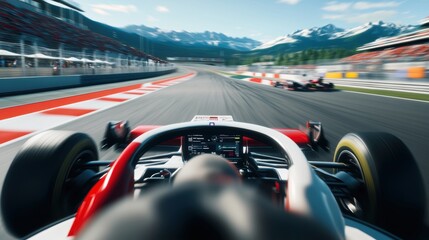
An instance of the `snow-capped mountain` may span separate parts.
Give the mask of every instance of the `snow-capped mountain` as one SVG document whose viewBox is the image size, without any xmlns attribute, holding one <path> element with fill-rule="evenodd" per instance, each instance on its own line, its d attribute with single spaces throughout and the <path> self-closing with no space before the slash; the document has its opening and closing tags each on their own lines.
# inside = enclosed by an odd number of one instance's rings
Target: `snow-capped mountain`
<svg viewBox="0 0 429 240">
<path fill-rule="evenodd" d="M 331 24 L 329 24 L 322 27 L 314 27 L 309 29 L 299 30 L 298 30 L 291 34 L 293 35 L 291 36 L 308 38 L 324 39 L 329 38 L 332 34 L 344 31 L 344 29 L 338 28 Z"/>
<path fill-rule="evenodd" d="M 291 48 L 294 49 L 307 46 L 314 45 L 313 47 L 344 47 L 342 46 L 355 47 L 370 42 L 383 37 L 390 37 L 414 30 L 418 27 L 414 26 L 408 25 L 407 26 L 392 24 L 394 23 L 385 23 L 381 21 L 377 22 L 370 22 L 354 28 L 345 30 L 345 29 L 338 28 L 331 24 L 326 25 L 322 27 L 315 27 L 308 29 L 299 30 L 285 36 L 277 38 L 271 41 L 264 43 L 252 50 L 262 50 L 271 48 L 280 45 L 287 45 Z"/>
<path fill-rule="evenodd" d="M 199 33 L 193 33 L 185 31 L 165 31 L 158 28 L 153 28 L 142 25 L 138 26 L 136 25 L 132 25 L 124 28 L 124 30 L 130 32 L 138 34 L 149 39 L 161 42 L 173 42 L 188 46 L 210 46 L 231 49 L 241 51 L 247 51 L 253 49 L 262 43 L 249 38 L 237 38 L 226 36 L 225 34 L 207 31 Z"/>
<path fill-rule="evenodd" d="M 273 55 L 296 52 L 308 49 L 318 49 L 341 48 L 351 50 L 380 38 L 395 36 L 407 32 L 417 29 L 417 26 L 404 26 L 380 21 L 378 22 L 372 22 L 350 29 L 343 29 L 330 24 L 320 27 L 298 30 L 285 36 L 279 37 L 263 44 L 255 40 L 248 38 L 237 38 L 226 36 L 225 34 L 207 31 L 198 33 L 194 33 L 185 31 L 167 31 L 142 25 L 138 26 L 134 25 L 124 28 L 125 33 L 135 36 L 125 39 L 135 39 L 129 44 L 139 47 L 147 48 L 150 54 L 162 57 L 180 56 L 189 57 L 229 57 L 237 53 L 246 54 L 250 56 Z M 138 35 L 142 36 L 140 40 Z"/>
<path fill-rule="evenodd" d="M 417 26 L 405 25 L 407 26 L 402 25 L 398 25 L 391 23 L 386 23 L 382 21 L 379 21 L 374 23 L 370 22 L 360 26 L 340 32 L 334 33 L 331 38 L 332 39 L 341 38 L 345 38 L 357 35 L 363 33 L 367 31 L 374 31 L 380 33 L 380 35 L 392 36 L 396 35 L 415 30 Z"/>
</svg>

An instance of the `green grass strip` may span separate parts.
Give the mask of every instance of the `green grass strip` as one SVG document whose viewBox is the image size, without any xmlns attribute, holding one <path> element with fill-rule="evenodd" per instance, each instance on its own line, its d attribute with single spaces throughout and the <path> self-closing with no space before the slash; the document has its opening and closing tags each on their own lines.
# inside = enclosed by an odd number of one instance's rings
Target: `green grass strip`
<svg viewBox="0 0 429 240">
<path fill-rule="evenodd" d="M 231 78 L 240 79 L 250 78 L 252 77 L 240 75 L 232 75 L 230 76 Z"/>
<path fill-rule="evenodd" d="M 240 75 L 235 74 L 222 71 L 217 71 L 220 73 L 224 75 L 226 75 L 232 78 L 239 79 L 251 78 L 250 76 Z"/>
<path fill-rule="evenodd" d="M 359 88 L 353 87 L 339 86 L 335 86 L 336 89 L 349 91 L 365 93 L 387 96 L 403 98 L 407 99 L 411 99 L 425 101 L 429 102 L 429 94 L 424 94 L 405 92 L 397 91 L 385 90 L 375 89 Z M 250 76 L 237 75 L 226 72 L 220 71 L 223 74 L 228 75 L 233 78 L 238 79 L 250 78 L 248 77 Z"/>
<path fill-rule="evenodd" d="M 236 76 L 234 75 L 238 76 L 238 75 L 231 73 L 223 71 L 215 71 L 222 74 L 232 76 Z"/>
<path fill-rule="evenodd" d="M 429 94 L 424 94 L 405 92 L 386 90 L 373 89 L 359 88 L 353 87 L 339 86 L 335 86 L 335 88 L 342 90 L 357 92 L 367 93 L 372 94 L 379 95 L 396 97 L 410 99 L 425 101 L 429 101 Z"/>
</svg>

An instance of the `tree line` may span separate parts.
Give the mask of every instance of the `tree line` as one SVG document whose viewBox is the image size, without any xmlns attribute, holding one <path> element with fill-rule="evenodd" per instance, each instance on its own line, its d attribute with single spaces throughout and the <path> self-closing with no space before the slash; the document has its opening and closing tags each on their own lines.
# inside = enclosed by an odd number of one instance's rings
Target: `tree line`
<svg viewBox="0 0 429 240">
<path fill-rule="evenodd" d="M 275 65 L 284 66 L 316 64 L 322 61 L 326 61 L 339 59 L 347 57 L 356 54 L 356 51 L 347 49 L 339 48 L 333 49 L 309 49 L 297 52 L 291 53 L 287 53 L 279 54 L 275 56 L 271 55 L 253 56 L 247 56 L 243 55 L 239 56 L 233 56 L 225 61 L 229 65 L 249 65 L 253 63 L 272 61 Z"/>
</svg>

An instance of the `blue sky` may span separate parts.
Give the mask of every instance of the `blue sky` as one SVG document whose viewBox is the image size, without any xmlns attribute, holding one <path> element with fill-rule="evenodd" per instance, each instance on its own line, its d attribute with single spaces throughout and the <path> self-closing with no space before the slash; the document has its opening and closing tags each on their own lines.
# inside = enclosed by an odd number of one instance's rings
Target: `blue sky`
<svg viewBox="0 0 429 240">
<path fill-rule="evenodd" d="M 325 0 L 125 0 L 121 1 L 105 0 L 74 0 L 85 11 L 85 15 L 94 20 L 118 27 L 122 27 L 133 24 L 157 27 L 166 30 L 197 32 L 209 31 L 220 32 L 233 37 L 249 37 L 264 42 L 293 32 L 300 29 L 323 26 L 330 23 L 342 28 L 352 28 L 367 22 L 381 20 L 398 24 L 418 24 L 419 20 L 429 15 L 429 0 L 355 1 L 339 0 L 335 1 Z"/>
</svg>

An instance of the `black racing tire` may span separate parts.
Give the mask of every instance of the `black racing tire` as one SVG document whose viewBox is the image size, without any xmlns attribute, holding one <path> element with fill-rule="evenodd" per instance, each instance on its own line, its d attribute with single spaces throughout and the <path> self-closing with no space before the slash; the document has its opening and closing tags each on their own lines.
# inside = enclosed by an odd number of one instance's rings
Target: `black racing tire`
<svg viewBox="0 0 429 240">
<path fill-rule="evenodd" d="M 400 139 L 390 134 L 389 133 L 352 133 L 348 134 L 341 139 L 336 148 L 334 156 L 334 161 L 344 163 L 352 167 L 348 172 L 358 180 L 362 182 L 362 186 L 355 194 L 352 200 L 349 198 L 339 199 L 340 206 L 345 209 L 345 213 L 361 219 L 384 229 L 403 238 L 415 238 L 420 232 L 424 222 L 425 198 L 425 192 L 422 177 L 417 164 L 410 151 Z M 347 208 L 347 204 L 352 207 Z"/>
<path fill-rule="evenodd" d="M 291 88 L 296 91 L 297 89 L 298 91 L 299 86 L 300 85 L 295 82 L 293 82 Z"/>
<path fill-rule="evenodd" d="M 98 159 L 98 153 L 96 145 L 92 139 L 86 134 L 67 131 L 50 130 L 34 136 L 25 142 L 15 157 L 7 173 L 4 183 L 1 196 L 1 204 L 4 221 L 7 228 L 14 235 L 22 237 L 54 221 L 72 214 L 76 211 L 84 196 L 91 187 L 87 184 L 96 173 L 97 169 L 80 169 L 78 164 Z"/>
</svg>

